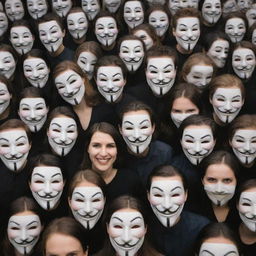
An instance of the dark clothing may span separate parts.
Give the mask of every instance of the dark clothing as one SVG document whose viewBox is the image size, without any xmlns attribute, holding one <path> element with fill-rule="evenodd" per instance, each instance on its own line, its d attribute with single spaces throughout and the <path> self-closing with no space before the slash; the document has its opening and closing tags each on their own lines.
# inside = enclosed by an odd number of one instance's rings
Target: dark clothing
<svg viewBox="0 0 256 256">
<path fill-rule="evenodd" d="M 52 56 L 47 52 L 46 56 L 51 67 L 52 68 L 54 69 L 56 65 L 62 62 L 63 61 L 68 60 L 72 61 L 74 57 L 74 52 L 70 49 L 65 47 L 61 54 L 57 56 Z"/>
</svg>

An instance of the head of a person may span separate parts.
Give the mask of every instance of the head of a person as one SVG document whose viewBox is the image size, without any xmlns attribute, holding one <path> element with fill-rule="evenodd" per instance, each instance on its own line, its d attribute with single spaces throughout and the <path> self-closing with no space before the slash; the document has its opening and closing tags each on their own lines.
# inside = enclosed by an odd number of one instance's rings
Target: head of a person
<svg viewBox="0 0 256 256">
<path fill-rule="evenodd" d="M 201 30 L 200 27 L 200 15 L 198 11 L 194 8 L 184 8 L 186 9 L 182 9 L 178 10 L 172 18 L 172 32 L 177 42 L 177 49 L 181 52 L 192 52 L 196 45 L 199 39 Z"/>
<path fill-rule="evenodd" d="M 235 76 L 229 74 L 226 74 L 215 77 L 210 84 L 209 89 L 209 100 L 213 108 L 214 112 L 214 118 L 216 122 L 222 125 L 230 123 L 236 118 L 240 111 L 244 103 L 245 97 L 245 90 L 241 80 Z"/>
<path fill-rule="evenodd" d="M 123 1 L 124 0 L 103 0 L 102 2 L 103 8 L 111 13 L 117 13 L 117 12 Z"/>
<path fill-rule="evenodd" d="M 46 126 L 47 128 L 47 134 L 48 142 L 50 146 L 52 151 L 57 155 L 62 157 L 67 155 L 71 151 L 75 144 L 78 136 L 78 129 L 77 125 L 78 123 L 77 118 L 71 109 L 65 106 L 59 106 L 52 110 L 48 118 Z"/>
<path fill-rule="evenodd" d="M 86 229 L 89 230 L 93 228 L 97 223 L 102 215 L 104 208 L 106 200 L 106 185 L 102 177 L 97 173 L 89 169 L 79 171 L 75 174 L 70 183 L 68 197 L 69 206 L 75 219 Z"/>
<path fill-rule="evenodd" d="M 256 45 L 256 22 L 249 28 L 248 35 L 248 41 L 250 41 L 255 47 Z M 255 14 L 255 19 L 256 17 L 256 12 Z"/>
<path fill-rule="evenodd" d="M 232 67 L 234 72 L 240 79 L 247 80 L 251 78 L 253 73 L 255 69 L 256 59 L 255 52 L 256 54 L 256 49 L 254 45 L 251 42 L 247 41 L 242 41 L 240 42 L 235 44 L 233 49 L 232 56 Z"/>
<path fill-rule="evenodd" d="M 52 11 L 58 15 L 59 17 L 64 18 L 65 18 L 72 7 L 73 3 L 73 1 L 71 0 L 51 0 L 51 3 Z"/>
<path fill-rule="evenodd" d="M 250 231 L 255 233 L 256 231 L 255 221 L 256 217 L 255 205 L 256 203 L 256 179 L 250 179 L 241 184 L 241 185 L 238 190 L 237 195 L 237 208 L 240 217 L 244 226 Z"/>
<path fill-rule="evenodd" d="M 203 3 L 200 3 L 201 7 L 202 19 L 203 23 L 207 26 L 213 26 L 220 20 L 222 13 L 222 1 L 220 0 L 215 0 L 211 1 L 209 0 L 200 1 Z"/>
<path fill-rule="evenodd" d="M 225 17 L 229 14 L 235 12 L 237 12 L 239 9 L 237 4 L 237 0 L 224 0 L 223 3 L 223 17 Z"/>
<path fill-rule="evenodd" d="M 181 9 L 183 9 L 192 8 L 197 10 L 199 6 L 199 0 L 183 0 L 185 1 L 180 1 L 180 4 L 179 5 Z"/>
<path fill-rule="evenodd" d="M 4 11 L 0 11 L 0 37 L 5 35 L 5 34 L 8 29 L 9 24 L 8 19 L 5 12 Z"/>
<path fill-rule="evenodd" d="M 38 20 L 39 19 L 43 16 L 48 12 L 48 4 L 47 0 L 26 0 L 27 8 L 29 14 L 34 20 Z"/>
<path fill-rule="evenodd" d="M 123 62 L 118 56 L 112 55 L 104 56 L 100 58 L 97 62 L 95 66 L 95 76 L 94 78 L 99 92 L 104 98 L 108 102 L 113 103 L 119 101 L 122 96 L 124 87 L 126 83 L 127 71 L 126 65 Z"/>
<path fill-rule="evenodd" d="M 224 33 L 220 31 L 215 31 L 217 32 L 212 32 L 207 34 L 204 38 L 204 48 L 206 53 L 211 59 L 214 63 L 217 68 L 224 68 L 227 62 L 230 46 L 230 41 L 227 35 Z"/>
<path fill-rule="evenodd" d="M 210 118 L 205 116 L 199 115 L 191 115 L 184 120 L 179 127 L 180 141 L 183 151 L 188 160 L 194 165 L 198 165 L 202 160 L 212 152 L 216 143 L 216 138 L 217 128 L 215 122 Z"/>
<path fill-rule="evenodd" d="M 145 54 L 145 46 L 142 40 L 136 36 L 132 35 L 126 35 L 128 36 L 123 36 L 118 42 L 118 52 L 119 56 L 125 64 L 129 72 L 135 72 L 139 69 L 143 62 Z"/>
<path fill-rule="evenodd" d="M 108 123 L 104 122 L 96 123 L 89 129 L 87 140 L 85 144 L 85 151 L 84 156 L 83 167 L 91 169 L 102 175 L 107 171 L 111 171 L 114 168 L 118 167 L 121 162 L 123 149 L 122 148 L 122 141 L 121 137 L 116 128 L 112 125 Z"/>
<path fill-rule="evenodd" d="M 176 14 L 175 13 L 180 9 L 180 1 L 178 0 L 168 0 L 167 2 L 166 0 L 168 7 L 168 8 L 172 16 Z"/>
<path fill-rule="evenodd" d="M 220 150 L 221 151 L 215 151 L 205 158 L 204 158 L 200 164 L 200 170 L 202 171 L 201 175 L 202 179 L 202 183 L 207 196 L 215 206 L 223 206 L 228 204 L 228 203 L 234 196 L 238 179 L 239 170 L 237 161 L 235 157 L 229 152 Z"/>
<path fill-rule="evenodd" d="M 31 198 L 25 197 L 20 197 L 11 203 L 10 208 L 8 220 L 7 233 L 7 239 L 4 244 L 4 251 L 9 255 L 30 255 L 33 251 L 33 249 L 37 243 L 40 237 L 40 234 L 43 228 L 42 223 L 40 219 L 39 210 L 35 202 Z"/>
<path fill-rule="evenodd" d="M 81 0 L 81 6 L 83 10 L 86 14 L 87 17 L 89 21 L 93 21 L 96 16 L 100 11 L 101 9 L 101 5 L 99 0 Z"/>
<path fill-rule="evenodd" d="M 146 225 L 145 212 L 141 202 L 137 199 L 128 195 L 124 195 L 117 198 L 112 201 L 107 210 L 106 214 L 106 218 L 107 232 L 112 246 L 118 255 L 123 255 L 121 256 L 130 255 L 137 255 L 137 253 L 140 249 L 142 247 L 147 229 Z"/>
<path fill-rule="evenodd" d="M 249 29 L 255 22 L 256 20 L 256 7 L 255 3 L 253 4 L 251 4 L 250 8 L 246 10 L 245 14 L 248 24 Z"/>
<path fill-rule="evenodd" d="M 31 87 L 27 87 L 22 90 L 20 95 L 18 113 L 20 118 L 29 128 L 31 132 L 38 132 L 43 126 L 44 125 L 47 118 L 47 115 L 49 108 L 48 102 L 47 102 L 46 98 L 43 93 L 39 88 Z"/>
<path fill-rule="evenodd" d="M 230 255 L 239 256 L 240 252 L 239 241 L 236 234 L 224 223 L 218 223 L 214 222 L 216 223 L 211 223 L 205 226 L 200 232 L 198 236 L 195 248 L 195 255 L 201 256 L 209 254 L 210 255 Z"/>
<path fill-rule="evenodd" d="M 177 55 L 176 51 L 172 48 L 168 46 L 155 46 L 146 52 L 145 63 L 146 71 L 145 69 L 147 83 L 155 96 L 160 97 L 168 93 L 174 84 L 175 82 L 177 70 Z"/>
<path fill-rule="evenodd" d="M 102 49 L 98 43 L 94 41 L 88 41 L 83 43 L 77 48 L 74 56 L 74 60 L 79 66 L 82 70 L 87 76 L 88 80 L 90 80 L 93 78 L 94 68 L 98 59 L 102 57 L 103 55 Z"/>
<path fill-rule="evenodd" d="M 147 105 L 141 102 L 137 101 L 132 101 L 134 102 L 129 103 L 125 106 L 124 106 L 122 110 L 119 114 L 119 130 L 127 146 L 130 153 L 137 155 L 137 156 L 147 154 L 149 149 L 149 148 L 155 128 L 155 119 L 154 114 L 151 108 Z"/>
<path fill-rule="evenodd" d="M 68 217 L 61 217 L 63 218 L 58 218 L 49 223 L 42 235 L 42 252 L 44 256 L 57 255 L 73 255 L 74 253 L 78 256 L 88 256 L 88 250 L 87 245 L 85 239 L 85 230 L 77 221 L 72 218 Z"/>
<path fill-rule="evenodd" d="M 187 184 L 185 179 L 183 175 L 174 167 L 170 165 L 161 165 L 154 168 L 148 178 L 147 185 L 147 194 L 149 202 L 154 213 L 158 219 L 165 227 L 169 228 L 173 226 L 179 222 L 180 216 L 187 198 Z"/>
<path fill-rule="evenodd" d="M 31 134 L 29 128 L 21 120 L 15 119 L 9 119 L 3 123 L 0 127 L 0 158 L 6 167 L 11 171 L 17 172 L 22 171 L 27 162 L 27 159 L 32 142 L 31 141 Z"/>
<path fill-rule="evenodd" d="M 42 88 L 45 86 L 48 81 L 50 73 L 50 69 L 49 64 L 42 50 L 36 49 L 32 49 L 31 51 L 24 55 L 23 60 L 23 72 L 25 77 L 29 83 L 29 84 L 33 86 L 33 87 Z"/>
<path fill-rule="evenodd" d="M 6 112 L 10 111 L 11 105 L 14 101 L 15 103 L 15 95 L 13 87 L 11 82 L 5 77 L 1 75 L 0 76 L 0 92 L 1 90 L 0 99 L 0 116 L 4 117 Z"/>
<path fill-rule="evenodd" d="M 63 170 L 62 164 L 60 160 L 57 156 L 49 154 L 39 154 L 31 159 L 29 167 L 30 169 L 30 175 L 28 183 L 32 194 L 39 206 L 45 210 L 50 211 L 57 208 L 60 202 L 61 196 L 64 188 L 65 182 L 65 174 Z"/>
<path fill-rule="evenodd" d="M 211 81 L 214 76 L 215 70 L 215 66 L 211 58 L 204 53 L 195 53 L 188 57 L 188 58 L 184 64 L 181 72 L 181 76 L 182 80 L 188 83 L 191 83 L 198 87 L 198 88 L 203 90 L 203 89 L 207 88 Z"/>
<path fill-rule="evenodd" d="M 5 0 L 4 6 L 5 8 L 5 12 L 11 22 L 13 22 L 17 20 L 21 20 L 24 17 L 25 13 L 25 9 L 23 3 L 23 1 L 19 0 Z"/>
<path fill-rule="evenodd" d="M 256 155 L 256 115 L 252 115 L 246 114 L 238 117 L 232 122 L 229 128 L 229 143 L 235 155 L 241 164 L 246 167 L 249 167 L 253 165 L 255 161 Z"/>
<path fill-rule="evenodd" d="M 187 83 L 181 83 L 174 87 L 174 88 L 171 95 L 170 94 L 170 98 L 167 111 L 176 127 L 179 128 L 182 122 L 188 117 L 192 115 L 199 114 L 202 109 L 202 103 L 200 90 L 195 86 L 193 84 Z"/>
</svg>

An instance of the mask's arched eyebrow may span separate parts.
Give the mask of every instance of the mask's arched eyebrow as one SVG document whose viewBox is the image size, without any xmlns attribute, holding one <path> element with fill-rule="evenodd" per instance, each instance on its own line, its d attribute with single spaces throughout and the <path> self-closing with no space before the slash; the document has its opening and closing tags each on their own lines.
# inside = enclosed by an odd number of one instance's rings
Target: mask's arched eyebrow
<svg viewBox="0 0 256 256">
<path fill-rule="evenodd" d="M 123 220 L 118 217 L 114 216 L 113 219 L 117 219 L 118 221 L 123 222 Z"/>
<path fill-rule="evenodd" d="M 158 187 L 153 186 L 155 187 L 152 187 L 152 189 L 156 189 L 162 192 L 164 191 L 160 188 Z"/>
<path fill-rule="evenodd" d="M 103 195 L 102 194 L 101 192 L 97 192 L 93 195 L 91 196 L 94 197 L 99 195 Z"/>
<path fill-rule="evenodd" d="M 143 219 L 139 216 L 138 216 L 134 218 L 130 221 L 132 222 L 138 219 L 140 220 Z"/>
</svg>

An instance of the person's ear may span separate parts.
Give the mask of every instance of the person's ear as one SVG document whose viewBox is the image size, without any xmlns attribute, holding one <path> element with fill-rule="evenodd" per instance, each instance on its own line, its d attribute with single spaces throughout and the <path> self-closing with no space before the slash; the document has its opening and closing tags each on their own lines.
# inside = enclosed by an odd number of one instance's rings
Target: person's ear
<svg viewBox="0 0 256 256">
<path fill-rule="evenodd" d="M 152 127 L 152 135 L 154 133 L 155 129 L 155 124 L 153 124 Z"/>
<path fill-rule="evenodd" d="M 72 198 L 68 197 L 68 204 L 71 209 L 71 199 Z"/>
<path fill-rule="evenodd" d="M 118 126 L 118 129 L 120 134 L 122 135 L 122 128 L 119 124 Z"/>
<path fill-rule="evenodd" d="M 185 201 L 184 202 L 188 201 L 187 200 L 188 194 L 188 189 L 186 189 L 185 192 Z"/>
</svg>

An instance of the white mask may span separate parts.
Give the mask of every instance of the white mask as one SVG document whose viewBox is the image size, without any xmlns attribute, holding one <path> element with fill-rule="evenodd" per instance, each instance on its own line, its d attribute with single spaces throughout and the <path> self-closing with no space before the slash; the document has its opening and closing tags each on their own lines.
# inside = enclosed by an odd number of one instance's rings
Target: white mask
<svg viewBox="0 0 256 256">
<path fill-rule="evenodd" d="M 169 26 L 169 19 L 166 13 L 162 11 L 156 10 L 157 11 L 153 11 L 149 16 L 149 24 L 155 29 L 156 33 L 159 37 L 163 36 L 166 32 Z"/>
<path fill-rule="evenodd" d="M 227 20 L 225 27 L 225 32 L 228 36 L 230 39 L 232 43 L 236 43 L 242 41 L 246 32 L 246 28 L 245 23 L 241 18 L 231 18 Z"/>
<path fill-rule="evenodd" d="M 222 68 L 225 66 L 228 55 L 229 49 L 229 42 L 221 39 L 217 39 L 217 40 L 213 42 L 210 48 L 207 53 L 207 54 L 212 60 L 218 68 Z"/>
<path fill-rule="evenodd" d="M 186 199 L 186 194 L 182 182 L 178 180 L 169 179 L 166 177 L 160 180 L 154 180 L 153 178 L 151 185 L 149 193 L 149 200 L 152 209 L 158 219 L 164 226 L 169 228 L 175 225 L 179 218 L 185 203 Z"/>
<path fill-rule="evenodd" d="M 10 79 L 14 73 L 16 68 L 16 64 L 15 60 L 13 56 L 10 52 L 6 51 L 0 51 L 0 75 L 2 75 L 6 77 L 8 79 Z"/>
<path fill-rule="evenodd" d="M 199 126 L 195 128 L 191 128 L 189 127 L 184 129 L 181 141 L 182 148 L 184 153 L 188 159 L 193 165 L 197 165 L 207 156 L 211 153 L 215 145 L 215 141 L 211 129 L 207 127 L 203 128 Z"/>
<path fill-rule="evenodd" d="M 177 25 L 175 30 L 174 35 L 180 47 L 187 51 L 192 51 L 196 45 L 199 39 L 200 35 L 200 26 L 199 19 L 195 17 L 185 17 L 183 18 L 179 18 L 177 21 Z"/>
<path fill-rule="evenodd" d="M 256 44 L 256 29 L 254 29 L 252 35 L 252 42 L 255 46 Z"/>
<path fill-rule="evenodd" d="M 210 24 L 216 24 L 220 18 L 222 13 L 221 1 L 219 0 L 205 0 L 202 7 L 202 16 L 205 21 Z"/>
<path fill-rule="evenodd" d="M 124 11 L 123 15 L 125 23 L 127 24 L 129 28 L 133 28 L 143 23 L 144 19 L 144 11 L 142 5 L 140 1 L 132 0 L 130 1 L 126 1 L 124 5 Z"/>
<path fill-rule="evenodd" d="M 238 250 L 236 246 L 234 244 L 222 243 L 208 243 L 206 242 L 202 244 L 200 248 L 199 256 L 239 256 Z"/>
<path fill-rule="evenodd" d="M 5 83 L 0 82 L 0 115 L 7 109 L 10 104 L 10 99 L 11 101 L 12 96 L 9 91 Z"/>
<path fill-rule="evenodd" d="M 183 0 L 181 1 L 180 2 L 180 8 L 193 8 L 198 9 L 198 4 L 199 0 Z"/>
<path fill-rule="evenodd" d="M 146 50 L 150 49 L 153 45 L 154 43 L 152 39 L 147 33 L 146 31 L 142 30 L 138 30 L 133 34 L 138 37 L 144 42 L 146 49 Z"/>
<path fill-rule="evenodd" d="M 55 13 L 60 17 L 62 18 L 65 17 L 72 7 L 72 0 L 51 0 L 52 4 L 52 8 Z"/>
<path fill-rule="evenodd" d="M 110 220 L 108 227 L 108 232 L 110 241 L 118 256 L 133 256 L 137 255 L 138 250 L 140 249 L 144 241 L 144 237 L 146 232 L 145 222 L 141 213 L 137 211 L 118 211 L 113 213 Z"/>
<path fill-rule="evenodd" d="M 186 81 L 195 85 L 200 89 L 203 89 L 207 87 L 207 86 L 210 82 L 212 78 L 213 72 L 213 66 L 205 65 L 202 64 L 202 65 L 199 64 L 197 65 L 192 66 L 190 71 L 186 76 Z"/>
<path fill-rule="evenodd" d="M 243 222 L 247 228 L 253 232 L 256 232 L 256 192 L 242 192 L 240 197 L 239 202 L 238 209 L 240 217 Z"/>
<path fill-rule="evenodd" d="M 82 8 L 86 14 L 90 22 L 91 21 L 92 21 L 99 12 L 100 10 L 100 6 L 98 0 L 81 0 L 81 4 Z"/>
<path fill-rule="evenodd" d="M 43 126 L 47 118 L 48 109 L 45 102 L 44 98 L 38 98 L 25 98 L 21 99 L 19 106 L 19 110 L 18 112 L 21 119 L 29 128 L 32 132 L 38 132 Z"/>
<path fill-rule="evenodd" d="M 33 19 L 37 20 L 43 16 L 48 12 L 48 7 L 46 1 L 47 0 L 27 0 L 27 8 L 30 15 Z"/>
<path fill-rule="evenodd" d="M 82 51 L 77 60 L 77 63 L 82 70 L 87 76 L 88 80 L 91 80 L 93 77 L 94 68 L 97 61 L 97 58 L 93 53 L 84 51 L 83 53 Z"/>
<path fill-rule="evenodd" d="M 175 81 L 176 75 L 176 68 L 175 66 L 172 58 L 167 56 L 162 56 L 164 57 L 149 57 L 146 69 L 146 79 L 148 84 L 153 92 L 156 96 L 162 96 L 169 92 L 173 85 Z"/>
<path fill-rule="evenodd" d="M 63 191 L 64 186 L 64 182 L 62 173 L 60 168 L 55 166 L 38 166 L 33 169 L 33 171 L 31 177 L 30 189 L 34 198 L 41 207 L 46 210 L 51 210 L 55 208 L 59 202 Z"/>
<path fill-rule="evenodd" d="M 96 20 L 95 27 L 95 34 L 97 39 L 100 43 L 101 44 L 107 47 L 112 46 L 116 40 L 118 34 L 118 30 L 116 22 L 114 18 L 113 17 L 109 17 L 105 16 L 107 17 L 101 17 Z"/>
<path fill-rule="evenodd" d="M 247 79 L 251 77 L 253 72 L 255 68 L 256 61 L 254 52 L 250 49 L 246 48 L 237 48 L 237 49 L 233 51 L 232 58 L 232 66 L 235 73 L 239 78 L 243 79 Z"/>
<path fill-rule="evenodd" d="M 70 202 L 70 207 L 74 216 L 76 220 L 84 226 L 84 228 L 91 230 L 96 224 L 102 215 L 105 203 L 105 199 L 102 191 L 100 187 L 94 186 L 87 187 L 83 186 L 84 187 L 80 186 L 81 187 L 76 187 L 73 192 L 72 195 Z"/>
<path fill-rule="evenodd" d="M 121 68 L 117 66 L 102 66 L 98 68 L 96 82 L 98 90 L 103 97 L 109 102 L 112 103 L 118 100 L 122 94 L 123 90 L 124 87 L 126 82 L 123 76 L 123 73 Z"/>
<path fill-rule="evenodd" d="M 14 215 L 9 219 L 8 224 L 7 230 L 8 238 L 10 242 L 14 247 L 17 252 L 22 255 L 29 255 L 39 239 L 41 230 L 42 228 L 40 220 L 38 215 L 33 214 L 29 215 Z"/>
<path fill-rule="evenodd" d="M 173 122 L 176 126 L 177 128 L 180 127 L 181 123 L 188 117 L 195 114 L 200 114 L 198 113 L 175 113 L 171 112 L 171 118 Z"/>
<path fill-rule="evenodd" d="M 64 32 L 63 32 L 58 24 L 55 20 L 51 20 L 53 21 L 49 21 L 41 23 L 40 23 L 38 27 L 39 29 L 39 37 L 41 41 L 44 46 L 49 52 L 54 53 L 58 50 L 63 43 Z"/>
<path fill-rule="evenodd" d="M 128 113 L 124 115 L 122 122 L 122 127 L 121 127 L 123 139 L 124 139 L 127 145 L 132 152 L 136 154 L 140 154 L 144 152 L 149 146 L 150 143 L 152 139 L 152 135 L 154 131 L 154 127 L 151 122 L 150 117 L 148 114 L 130 114 Z"/>
<path fill-rule="evenodd" d="M 78 105 L 82 100 L 84 96 L 85 90 L 85 86 L 84 81 L 81 76 L 74 71 L 72 70 L 67 70 L 59 74 L 55 79 L 55 84 L 59 94 L 65 101 L 72 105 Z"/>
<path fill-rule="evenodd" d="M 24 75 L 30 84 L 35 87 L 39 88 L 43 88 L 46 84 L 48 80 L 50 71 L 46 63 L 43 59 L 35 57 L 26 58 L 23 64 L 23 69 Z"/>
<path fill-rule="evenodd" d="M 253 3 L 253 1 L 251 0 L 237 0 L 237 5 L 240 11 L 243 12 L 244 12 L 248 9 L 252 7 Z"/>
<path fill-rule="evenodd" d="M 0 11 L 0 36 L 1 36 L 7 31 L 8 27 L 8 21 L 7 17 L 5 13 Z"/>
<path fill-rule="evenodd" d="M 212 102 L 211 102 L 215 113 L 220 120 L 224 123 L 229 123 L 234 120 L 234 119 L 238 114 L 242 107 L 244 102 L 242 97 L 241 90 L 238 88 L 234 88 L 230 87 L 232 88 L 217 88 L 212 97 Z"/>
<path fill-rule="evenodd" d="M 73 38 L 78 39 L 79 39 L 85 36 L 87 32 L 88 27 L 88 23 L 87 18 L 84 12 L 73 12 L 75 13 L 70 13 L 67 17 L 67 25 L 69 32 Z"/>
<path fill-rule="evenodd" d="M 236 1 L 237 0 L 228 0 L 224 3 L 223 4 L 223 14 L 226 14 L 238 11 L 238 7 Z"/>
<path fill-rule="evenodd" d="M 168 3 L 169 11 L 170 11 L 172 15 L 176 15 L 175 14 L 180 8 L 180 0 L 169 0 Z"/>
<path fill-rule="evenodd" d="M 49 126 L 49 128 L 47 134 L 49 143 L 54 152 L 58 155 L 63 157 L 69 153 L 73 147 L 75 143 L 78 136 L 77 125 L 74 119 L 67 117 L 57 117 L 53 118 Z"/>
<path fill-rule="evenodd" d="M 104 1 L 104 5 L 109 12 L 112 13 L 116 13 L 119 8 L 121 4 L 121 0 L 104 0 L 103 3 Z"/>
<path fill-rule="evenodd" d="M 21 55 L 23 55 L 27 53 L 32 49 L 34 41 L 34 38 L 29 28 L 28 28 L 24 26 L 14 26 L 16 27 L 12 27 L 10 31 L 10 40 L 15 50 Z"/>
<path fill-rule="evenodd" d="M 256 157 L 256 130 L 254 129 L 238 129 L 235 133 L 231 141 L 231 145 L 234 153 L 239 160 L 242 164 L 248 165 L 254 162 Z"/>
<path fill-rule="evenodd" d="M 219 183 L 211 184 L 206 184 L 204 185 L 204 189 L 206 193 L 209 198 L 213 203 L 214 204 L 218 206 L 222 206 L 226 204 L 234 195 L 236 186 L 232 185 L 225 184 L 221 182 L 217 182 Z"/>
<path fill-rule="evenodd" d="M 255 21 L 256 23 L 256 6 L 253 7 L 247 10 L 246 15 L 247 20 L 248 22 L 248 26 L 250 27 L 252 26 Z"/>
<path fill-rule="evenodd" d="M 5 3 L 5 8 L 6 14 L 8 17 L 12 22 L 17 20 L 21 20 L 24 17 L 25 11 L 22 3 L 21 0 L 6 0 Z"/>
<path fill-rule="evenodd" d="M 142 63 L 144 56 L 145 53 L 144 52 L 143 46 L 141 42 L 136 40 L 125 40 L 121 43 L 120 47 L 119 56 L 125 64 L 127 68 L 130 72 L 134 72 L 138 70 Z"/>
<path fill-rule="evenodd" d="M 25 164 L 26 163 L 28 154 L 31 146 L 29 143 L 29 141 L 26 133 L 25 130 L 17 128 L 18 129 L 10 129 L 4 130 L 0 132 L 0 158 L 7 168 L 12 171 L 16 172 L 20 170 Z"/>
</svg>

